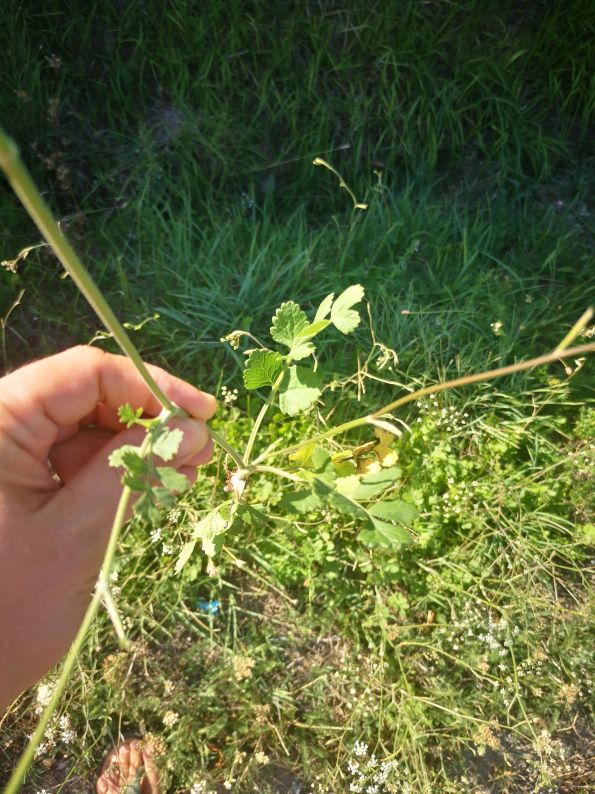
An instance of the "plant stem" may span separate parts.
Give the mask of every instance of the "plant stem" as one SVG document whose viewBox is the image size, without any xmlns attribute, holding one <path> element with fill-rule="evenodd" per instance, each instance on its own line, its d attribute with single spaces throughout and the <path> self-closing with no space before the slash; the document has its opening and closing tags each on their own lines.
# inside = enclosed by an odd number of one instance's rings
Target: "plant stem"
<svg viewBox="0 0 595 794">
<path fill-rule="evenodd" d="M 595 342 L 571 348 L 563 349 L 556 348 L 553 352 L 531 359 L 496 369 L 462 377 L 431 386 L 426 387 L 406 395 L 386 405 L 369 415 L 342 424 L 322 433 L 280 450 L 275 450 L 265 453 L 255 460 L 253 465 L 257 466 L 267 459 L 292 453 L 304 446 L 329 438 L 365 424 L 371 419 L 377 419 L 409 403 L 429 395 L 474 383 L 490 380 L 518 372 L 524 371 L 565 358 L 595 352 Z"/>
<path fill-rule="evenodd" d="M 298 483 L 303 483 L 304 479 L 295 474 L 276 467 L 263 465 L 256 465 L 251 473 L 268 473 L 273 474 L 279 477 L 288 479 Z"/>
<path fill-rule="evenodd" d="M 211 428 L 209 428 L 210 435 L 214 442 L 218 444 L 234 461 L 238 466 L 241 469 L 245 468 L 245 463 L 241 455 L 216 431 Z"/>
<path fill-rule="evenodd" d="M 266 401 L 262 406 L 252 428 L 246 447 L 244 454 L 244 459 L 245 465 L 249 464 L 250 457 L 257 435 L 259 429 L 269 408 L 272 404 L 275 397 L 278 391 L 282 380 L 288 368 L 286 364 L 272 386 L 270 393 Z"/>
<path fill-rule="evenodd" d="M 580 318 L 576 322 L 556 348 L 556 351 L 562 351 L 566 349 L 578 335 L 587 325 L 593 316 L 594 312 L 593 307 L 588 307 Z"/>
<path fill-rule="evenodd" d="M 20 158 L 16 144 L 0 128 L 0 166 L 4 170 L 13 189 L 42 234 L 53 249 L 66 271 L 72 278 L 91 306 L 124 353 L 130 359 L 151 392 L 165 409 L 175 415 L 184 413 L 172 403 L 155 382 L 130 338 L 71 246 L 63 235 Z M 211 430 L 211 436 L 239 465 L 243 465 L 241 456 L 216 432 Z"/>
<path fill-rule="evenodd" d="M 66 657 L 57 683 L 53 693 L 28 744 L 11 776 L 4 794 L 16 794 L 21 786 L 28 769 L 34 758 L 36 748 L 42 740 L 48 724 L 58 705 L 81 649 L 88 630 L 92 623 L 100 607 L 104 590 L 102 586 L 96 586 L 92 599 L 86 611 L 85 615 Z M 129 500 L 132 492 L 129 487 L 125 486 L 119 500 L 107 548 L 97 583 L 108 582 L 120 530 L 123 525 Z M 143 448 L 148 440 L 148 436 L 143 443 Z"/>
<path fill-rule="evenodd" d="M 53 249 L 64 268 L 73 280 L 124 353 L 130 358 L 150 390 L 164 408 L 174 412 L 174 406 L 153 379 L 128 335 L 66 238 L 62 234 L 58 225 L 47 207 L 28 172 L 20 159 L 17 146 L 4 132 L 0 130 L 0 163 L 12 187 L 41 233 Z"/>
</svg>

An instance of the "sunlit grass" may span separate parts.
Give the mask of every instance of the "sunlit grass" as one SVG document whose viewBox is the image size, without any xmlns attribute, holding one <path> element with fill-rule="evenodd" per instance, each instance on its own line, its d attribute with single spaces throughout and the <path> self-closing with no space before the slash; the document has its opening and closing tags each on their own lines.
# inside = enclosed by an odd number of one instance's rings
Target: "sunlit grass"
<svg viewBox="0 0 595 794">
<path fill-rule="evenodd" d="M 336 387 L 325 410 L 303 428 L 376 408 L 401 389 L 512 362 L 553 348 L 595 296 L 592 211 L 593 5 L 405 3 L 305 4 L 289 15 L 285 4 L 206 3 L 198 13 L 179 1 L 93 5 L 85 16 L 10 2 L 1 13 L 5 40 L 0 115 L 64 221 L 63 227 L 85 260 L 146 356 L 221 396 L 220 424 L 232 444 L 245 440 L 259 398 L 226 398 L 221 386 L 241 389 L 242 354 L 219 342 L 234 327 L 265 335 L 278 303 L 291 298 L 311 310 L 325 294 L 362 282 L 371 312 L 349 343 L 329 334 L 318 361 Z M 409 429 L 398 444 L 404 492 L 421 510 L 416 545 L 401 551 L 366 550 L 355 541 L 356 527 L 317 515 L 299 522 L 282 511 L 278 483 L 256 480 L 250 497 L 269 505 L 267 523 L 230 537 L 212 578 L 199 558 L 176 577 L 174 562 L 195 518 L 212 504 L 225 484 L 224 458 L 218 458 L 156 533 L 134 522 L 125 534 L 114 588 L 134 650 L 120 653 L 106 617 L 97 621 L 63 705 L 77 738 L 56 726 L 24 790 L 83 791 L 108 745 L 122 735 L 152 732 L 163 744 L 167 791 L 248 791 L 341 793 L 365 780 L 381 792 L 544 791 L 551 785 L 590 785 L 588 738 L 593 670 L 590 652 L 594 445 L 592 363 L 568 362 L 429 401 L 399 416 Z M 98 325 L 48 252 L 40 249 L 0 282 L 2 312 L 26 289 L 5 330 L 9 365 L 93 337 Z M 22 696 L 0 726 L 0 781 L 36 723 L 36 690 Z M 6 190 L 2 193 L 1 260 L 38 240 Z M 334 178 L 311 164 L 316 155 L 332 162 L 370 209 L 356 212 Z M 259 444 L 292 438 L 285 419 L 277 414 Z"/>
</svg>

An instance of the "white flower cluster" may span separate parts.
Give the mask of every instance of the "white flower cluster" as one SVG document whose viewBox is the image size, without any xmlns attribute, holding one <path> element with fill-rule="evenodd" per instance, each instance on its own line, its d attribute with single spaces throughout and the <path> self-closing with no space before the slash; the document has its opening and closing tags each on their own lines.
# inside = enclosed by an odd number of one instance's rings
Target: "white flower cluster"
<svg viewBox="0 0 595 794">
<path fill-rule="evenodd" d="M 162 721 L 165 727 L 171 727 L 176 724 L 179 720 L 179 715 L 176 711 L 169 710 L 163 715 Z"/>
<path fill-rule="evenodd" d="M 47 727 L 44 736 L 44 740 L 38 744 L 35 750 L 35 759 L 45 755 L 59 743 L 66 745 L 72 744 L 78 736 L 72 727 L 69 715 L 63 715 L 59 717 L 54 714 Z M 54 686 L 44 683 L 39 685 L 36 695 L 36 702 L 35 711 L 38 715 L 42 713 L 44 707 L 48 705 L 54 690 Z M 32 738 L 30 734 L 28 738 Z"/>
<path fill-rule="evenodd" d="M 190 790 L 190 794 L 216 794 L 213 790 L 209 789 L 207 781 L 202 779 L 195 782 L 192 786 Z"/>
<path fill-rule="evenodd" d="M 436 428 L 443 430 L 450 434 L 462 431 L 467 426 L 469 418 L 469 414 L 458 409 L 453 406 L 449 406 L 441 407 L 438 402 L 438 398 L 436 394 L 431 394 L 427 400 L 423 399 L 418 402 L 418 409 L 420 415 L 416 421 L 421 422 L 424 416 L 432 419 Z"/>
<path fill-rule="evenodd" d="M 150 539 L 152 543 L 156 543 L 161 539 L 162 533 L 162 529 L 161 527 L 157 527 L 150 532 Z"/>
<path fill-rule="evenodd" d="M 387 780 L 391 777 L 391 783 L 395 782 L 392 778 L 396 776 L 396 762 L 392 760 L 379 762 L 374 753 L 368 757 L 368 744 L 358 740 L 354 743 L 353 752 L 356 760 L 349 760 L 347 766 L 350 777 L 349 791 L 353 794 L 383 794 Z M 399 789 L 405 794 L 408 790 L 407 783 Z"/>
<path fill-rule="evenodd" d="M 221 388 L 221 394 L 223 401 L 225 405 L 232 405 L 238 398 L 238 388 L 231 390 L 224 384 Z"/>
<path fill-rule="evenodd" d="M 480 506 L 475 490 L 479 484 L 476 480 L 469 483 L 464 481 L 456 482 L 453 477 L 448 477 L 448 490 L 443 493 L 441 498 L 443 502 L 437 506 L 446 518 L 452 518 L 456 517 L 467 509 L 478 510 Z"/>
</svg>

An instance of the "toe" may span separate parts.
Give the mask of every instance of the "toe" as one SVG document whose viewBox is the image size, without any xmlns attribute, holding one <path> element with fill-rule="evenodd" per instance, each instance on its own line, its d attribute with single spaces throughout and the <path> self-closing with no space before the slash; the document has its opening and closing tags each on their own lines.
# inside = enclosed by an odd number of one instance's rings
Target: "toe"
<svg viewBox="0 0 595 794">
<path fill-rule="evenodd" d="M 151 750 L 150 746 L 145 746 L 143 752 L 143 756 L 145 771 L 145 777 L 142 788 L 142 794 L 160 794 L 161 790 L 160 788 L 158 771 Z"/>
<path fill-rule="evenodd" d="M 130 742 L 129 775 L 129 779 L 134 779 L 143 763 L 141 747 L 141 742 L 137 739 L 135 739 Z"/>
</svg>

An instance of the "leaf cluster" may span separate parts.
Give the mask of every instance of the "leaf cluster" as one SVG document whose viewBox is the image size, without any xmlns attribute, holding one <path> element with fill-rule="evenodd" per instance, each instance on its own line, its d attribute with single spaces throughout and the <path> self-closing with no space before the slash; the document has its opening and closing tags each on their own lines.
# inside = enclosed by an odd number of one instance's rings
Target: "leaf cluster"
<svg viewBox="0 0 595 794">
<path fill-rule="evenodd" d="M 402 499 L 393 498 L 389 493 L 393 491 L 402 474 L 400 467 L 392 466 L 358 474 L 355 469 L 346 474 L 345 464 L 334 464 L 327 452 L 322 447 L 316 446 L 300 457 L 302 467 L 299 471 L 307 487 L 284 495 L 279 506 L 290 513 L 301 515 L 312 513 L 336 512 L 351 519 L 361 528 L 357 536 L 358 540 L 367 545 L 387 548 L 411 542 L 412 538 L 408 529 L 419 514 L 415 506 Z"/>
<path fill-rule="evenodd" d="M 120 421 L 129 428 L 135 424 L 144 427 L 147 432 L 143 446 L 125 445 L 113 451 L 109 457 L 109 465 L 116 468 L 123 468 L 122 483 L 140 495 L 135 505 L 135 512 L 149 523 L 156 523 L 160 517 L 160 507 L 171 508 L 175 503 L 174 494 L 186 490 L 188 483 L 187 478 L 173 467 L 160 465 L 173 459 L 178 450 L 183 437 L 183 431 L 166 427 L 159 418 L 142 419 L 142 408 L 135 409 L 127 403 L 119 409 Z"/>
<path fill-rule="evenodd" d="M 322 380 L 314 365 L 310 367 L 295 363 L 315 356 L 316 349 L 314 341 L 315 337 L 331 325 L 346 335 L 355 330 L 360 322 L 359 312 L 353 308 L 364 297 L 364 289 L 359 285 L 351 285 L 335 299 L 334 293 L 329 294 L 320 304 L 312 321 L 297 303 L 290 301 L 283 303 L 275 313 L 270 330 L 271 339 L 287 351 L 281 352 L 267 348 L 250 350 L 243 375 L 244 385 L 249 390 L 269 387 L 279 394 L 279 407 L 282 413 L 292 416 L 309 409 L 322 393 Z"/>
</svg>

